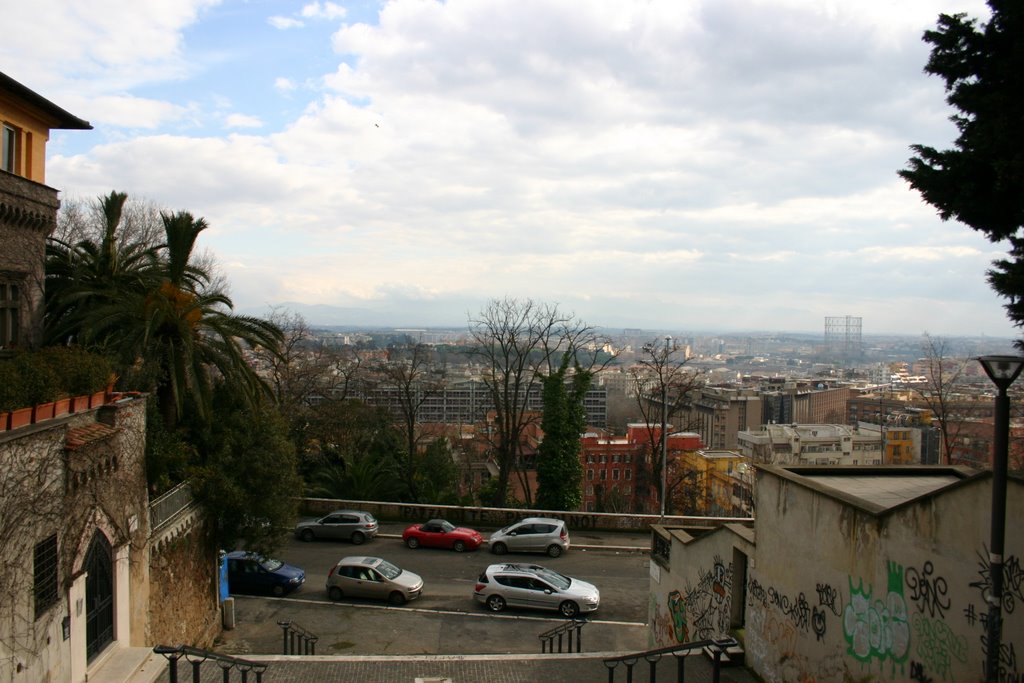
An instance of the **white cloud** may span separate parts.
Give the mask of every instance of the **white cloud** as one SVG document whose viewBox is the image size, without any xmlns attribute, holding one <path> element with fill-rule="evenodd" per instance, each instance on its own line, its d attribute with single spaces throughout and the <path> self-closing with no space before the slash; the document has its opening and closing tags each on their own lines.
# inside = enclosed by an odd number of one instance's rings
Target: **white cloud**
<svg viewBox="0 0 1024 683">
<path fill-rule="evenodd" d="M 343 18 L 347 15 L 347 11 L 344 7 L 332 2 L 313 2 L 303 6 L 300 12 L 301 16 L 309 18 L 328 19 L 338 19 Z"/>
<path fill-rule="evenodd" d="M 231 128 L 258 128 L 263 127 L 263 123 L 259 117 L 235 113 L 225 117 L 225 126 Z"/>
<path fill-rule="evenodd" d="M 304 23 L 300 20 L 292 18 L 279 16 L 272 16 L 267 19 L 268 24 L 269 24 L 275 28 L 282 30 L 304 27 Z"/>
<path fill-rule="evenodd" d="M 296 90 L 296 85 L 292 80 L 284 77 L 279 77 L 274 79 L 274 88 L 283 93 L 287 93 Z"/>
<path fill-rule="evenodd" d="M 327 40 L 312 21 L 301 32 L 272 30 L 249 4 L 261 43 L 228 33 L 215 54 L 189 51 L 215 4 L 199 3 L 179 12 L 168 6 L 138 32 L 159 37 L 137 54 L 144 68 L 132 73 L 128 46 L 104 53 L 90 43 L 96 21 L 73 11 L 58 22 L 58 34 L 72 41 L 60 50 L 93 65 L 60 86 L 55 102 L 115 130 L 65 134 L 96 140 L 76 153 L 63 152 L 64 133 L 57 133 L 47 179 L 85 197 L 120 189 L 205 216 L 213 226 L 203 237 L 229 264 L 236 302 L 255 304 L 288 300 L 338 304 L 365 301 L 418 314 L 446 309 L 454 320 L 464 319 L 465 303 L 508 294 L 569 303 L 596 324 L 817 329 L 822 315 L 864 315 L 866 328 L 940 331 L 933 311 L 946 304 L 964 318 L 944 314 L 942 324 L 996 334 L 1011 330 L 983 276 L 994 251 L 977 233 L 940 220 L 897 176 L 915 142 L 944 146 L 953 135 L 940 83 L 921 74 L 928 48 L 919 38 L 941 11 L 961 11 L 955 0 L 911 0 L 897 4 L 772 0 L 643 1 L 493 0 L 485 3 L 391 0 L 372 24 L 341 4 L 311 2 L 277 28 L 310 19 L 349 20 Z M 206 123 L 253 130 L 251 135 L 226 135 Z M 985 4 L 972 0 L 963 10 L 981 14 Z M 204 79 L 224 64 L 222 81 Z M 50 46 L 26 53 L 45 60 Z"/>
</svg>

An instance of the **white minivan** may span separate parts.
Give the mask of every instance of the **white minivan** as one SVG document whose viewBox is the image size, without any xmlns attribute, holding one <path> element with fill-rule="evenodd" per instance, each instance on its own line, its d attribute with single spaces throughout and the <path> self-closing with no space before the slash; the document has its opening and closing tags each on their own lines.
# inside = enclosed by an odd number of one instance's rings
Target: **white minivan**
<svg viewBox="0 0 1024 683">
<path fill-rule="evenodd" d="M 561 520 L 552 518 L 532 517 L 522 520 L 497 531 L 490 536 L 489 546 L 492 553 L 502 555 L 508 552 L 544 552 L 551 557 L 558 557 L 571 546 L 566 524 Z"/>
</svg>

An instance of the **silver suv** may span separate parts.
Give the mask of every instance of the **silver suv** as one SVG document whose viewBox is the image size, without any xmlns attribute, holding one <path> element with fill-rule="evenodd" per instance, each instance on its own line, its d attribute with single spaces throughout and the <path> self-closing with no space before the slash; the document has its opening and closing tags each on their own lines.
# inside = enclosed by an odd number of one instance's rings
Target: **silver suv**
<svg viewBox="0 0 1024 683">
<path fill-rule="evenodd" d="M 489 543 L 491 552 L 500 555 L 510 552 L 545 552 L 551 557 L 558 557 L 571 546 L 566 524 L 561 520 L 552 518 L 532 517 L 522 520 L 497 531 L 490 536 Z"/>
<path fill-rule="evenodd" d="M 507 607 L 523 607 L 559 611 L 565 618 L 574 618 L 583 613 L 597 610 L 600 603 L 600 594 L 596 586 L 578 579 L 572 578 L 538 565 L 511 564 L 492 564 L 478 578 L 474 591 L 474 598 L 493 612 L 498 612 Z"/>
<path fill-rule="evenodd" d="M 304 521 L 297 524 L 294 531 L 296 537 L 304 541 L 311 541 L 315 539 L 343 539 L 348 540 L 357 545 L 376 536 L 379 528 L 376 518 L 370 512 L 351 510 L 338 510 L 316 520 Z"/>
</svg>

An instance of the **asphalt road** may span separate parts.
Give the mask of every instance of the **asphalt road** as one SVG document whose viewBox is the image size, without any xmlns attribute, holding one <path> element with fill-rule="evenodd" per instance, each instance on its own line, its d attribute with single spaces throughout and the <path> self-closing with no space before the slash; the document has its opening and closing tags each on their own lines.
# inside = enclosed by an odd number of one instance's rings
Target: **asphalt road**
<svg viewBox="0 0 1024 683">
<path fill-rule="evenodd" d="M 647 553 L 586 545 L 584 537 L 574 536 L 572 550 L 558 558 L 528 554 L 496 556 L 488 552 L 486 545 L 477 551 L 462 553 L 431 549 L 410 550 L 393 534 L 400 534 L 401 526 L 382 528 L 383 536 L 359 546 L 343 541 L 289 541 L 278 554 L 279 559 L 306 569 L 306 584 L 284 598 L 235 596 L 236 628 L 227 632 L 218 650 L 238 654 L 281 654 L 283 638 L 277 621 L 294 621 L 318 636 L 316 654 L 463 654 L 536 653 L 540 651 L 539 634 L 564 622 L 558 613 L 510 609 L 494 615 L 473 599 L 473 589 L 477 577 L 490 563 L 512 561 L 540 564 L 597 585 L 601 592 L 601 608 L 591 615 L 582 635 L 587 651 L 618 651 L 647 648 L 646 618 L 649 589 L 649 561 Z M 328 599 L 325 588 L 327 573 L 338 559 L 352 554 L 382 557 L 425 578 L 422 597 L 402 607 L 391 607 L 372 601 L 348 598 L 336 603 Z M 630 545 L 641 547 L 646 543 L 644 535 L 622 539 L 594 538 L 607 545 Z"/>
</svg>

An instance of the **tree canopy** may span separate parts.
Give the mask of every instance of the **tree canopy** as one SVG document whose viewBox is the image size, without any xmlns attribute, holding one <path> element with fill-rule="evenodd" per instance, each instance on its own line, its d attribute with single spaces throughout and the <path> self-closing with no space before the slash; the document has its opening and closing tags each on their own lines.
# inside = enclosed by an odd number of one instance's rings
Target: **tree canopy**
<svg viewBox="0 0 1024 683">
<path fill-rule="evenodd" d="M 1009 319 L 1018 327 L 1024 326 L 1024 188 L 1024 39 L 1024 5 L 1018 0 L 989 0 L 992 16 L 986 24 L 961 14 L 939 16 L 937 29 L 926 31 L 923 39 L 933 47 L 924 71 L 944 79 L 947 103 L 957 111 L 951 117 L 959 132 L 952 149 L 941 150 L 922 144 L 911 145 L 914 155 L 899 174 L 935 208 L 943 220 L 954 219 L 984 234 L 992 242 L 1009 242 L 1008 258 L 996 260 L 988 274 L 989 285 L 1005 300 Z"/>
</svg>

